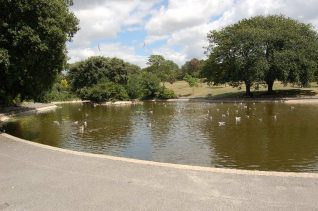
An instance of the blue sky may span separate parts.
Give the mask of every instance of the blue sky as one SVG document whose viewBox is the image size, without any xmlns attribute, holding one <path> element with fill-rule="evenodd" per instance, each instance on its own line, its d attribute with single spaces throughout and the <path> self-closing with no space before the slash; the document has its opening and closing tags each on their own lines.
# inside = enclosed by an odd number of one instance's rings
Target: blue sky
<svg viewBox="0 0 318 211">
<path fill-rule="evenodd" d="M 80 21 L 80 30 L 75 36 L 72 42 L 68 46 L 68 54 L 70 63 L 88 58 L 88 57 L 99 55 L 111 57 L 118 57 L 127 61 L 138 65 L 144 67 L 150 54 L 161 54 L 167 59 L 172 60 L 181 66 L 185 62 L 193 58 L 205 58 L 203 46 L 207 46 L 206 36 L 209 31 L 219 29 L 225 26 L 236 22 L 241 19 L 258 15 L 281 14 L 318 26 L 318 0 L 263 0 L 261 1 L 249 0 L 141 0 L 74 0 L 74 5 L 71 9 Z"/>
</svg>

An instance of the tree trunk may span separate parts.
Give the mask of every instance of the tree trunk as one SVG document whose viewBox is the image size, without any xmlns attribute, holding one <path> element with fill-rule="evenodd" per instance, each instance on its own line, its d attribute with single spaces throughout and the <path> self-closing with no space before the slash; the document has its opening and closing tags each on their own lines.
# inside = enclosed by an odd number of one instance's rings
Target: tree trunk
<svg viewBox="0 0 318 211">
<path fill-rule="evenodd" d="M 245 82 L 246 88 L 246 94 L 245 92 L 246 96 L 252 97 L 250 96 L 252 96 L 251 89 L 251 83 L 249 82 Z"/>
<path fill-rule="evenodd" d="M 274 81 L 267 81 L 267 83 L 268 89 L 267 94 L 273 94 L 273 89 Z"/>
</svg>

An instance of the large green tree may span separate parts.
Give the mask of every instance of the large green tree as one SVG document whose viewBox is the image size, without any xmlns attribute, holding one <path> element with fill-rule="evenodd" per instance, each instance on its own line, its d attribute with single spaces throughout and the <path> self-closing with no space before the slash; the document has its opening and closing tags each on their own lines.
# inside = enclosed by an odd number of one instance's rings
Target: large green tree
<svg viewBox="0 0 318 211">
<path fill-rule="evenodd" d="M 203 71 L 209 82 L 217 83 L 224 83 L 228 82 L 234 86 L 238 86 L 244 82 L 246 86 L 246 94 L 251 95 L 250 89 L 253 85 L 257 85 L 263 83 L 267 84 L 269 93 L 273 92 L 273 85 L 276 80 L 286 83 L 296 83 L 306 87 L 314 78 L 315 72 L 317 71 L 318 41 L 317 33 L 311 25 L 305 24 L 283 16 L 259 16 L 252 18 L 243 20 L 235 24 L 229 26 L 219 31 L 213 31 L 208 34 L 209 44 L 207 51 L 209 58 L 206 62 Z"/>
<path fill-rule="evenodd" d="M 71 81 L 71 84 L 73 91 L 77 91 L 85 87 L 90 87 L 97 84 L 102 81 L 109 81 L 123 85 L 126 85 L 128 80 L 128 76 L 135 73 L 140 71 L 140 68 L 137 66 L 126 62 L 122 60 L 117 58 L 113 58 L 98 56 L 94 57 L 91 57 L 83 61 L 78 62 L 71 65 L 70 64 L 69 77 Z"/>
<path fill-rule="evenodd" d="M 201 72 L 203 67 L 204 62 L 205 61 L 194 58 L 185 63 L 181 68 L 183 78 L 186 74 L 188 74 L 194 77 L 198 77 L 197 78 L 201 76 Z"/>
<path fill-rule="evenodd" d="M 66 53 L 66 42 L 69 41 L 78 30 L 78 21 L 68 7 L 73 3 L 68 0 L 21 0 L 17 1 L 9 0 L 0 0 L 0 91 L 0 103 L 4 103 L 9 101 L 18 96 L 22 99 L 36 99 L 44 92 L 50 89 L 58 73 L 64 69 L 67 60 Z"/>
<path fill-rule="evenodd" d="M 179 68 L 177 64 L 170 60 L 166 60 L 163 56 L 159 55 L 151 55 L 149 58 L 147 64 L 149 66 L 144 69 L 148 72 L 150 72 L 156 74 L 160 79 L 163 82 L 175 83 L 177 77 L 179 73 Z"/>
</svg>

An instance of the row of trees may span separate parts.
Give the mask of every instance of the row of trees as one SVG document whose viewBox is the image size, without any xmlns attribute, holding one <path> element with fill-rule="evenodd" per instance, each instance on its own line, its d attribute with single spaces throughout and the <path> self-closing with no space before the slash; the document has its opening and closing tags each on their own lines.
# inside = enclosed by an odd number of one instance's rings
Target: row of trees
<svg viewBox="0 0 318 211">
<path fill-rule="evenodd" d="M 174 93 L 163 86 L 162 83 L 169 78 L 170 74 L 174 73 L 175 69 L 169 69 L 169 68 L 162 69 L 162 66 L 171 65 L 171 67 L 175 68 L 175 65 L 170 61 L 166 61 L 162 56 L 159 64 L 154 62 L 154 59 L 160 56 L 151 56 L 149 59 L 149 66 L 143 70 L 137 66 L 123 61 L 123 60 L 116 58 L 111 58 L 98 56 L 96 57 L 91 57 L 86 60 L 70 65 L 67 78 L 70 82 L 72 92 L 76 93 L 80 98 L 97 102 L 113 100 L 142 99 L 156 98 L 165 99 L 176 97 Z M 155 68 L 165 71 L 156 71 Z"/>
<path fill-rule="evenodd" d="M 198 82 L 197 78 L 201 71 L 203 62 L 199 60 L 195 59 L 188 62 L 180 69 L 178 65 L 170 60 L 166 60 L 162 55 L 151 55 L 148 60 L 146 68 L 142 69 L 137 66 L 124 61 L 118 58 L 111 58 L 99 56 L 91 57 L 85 60 L 69 65 L 66 75 L 58 77 L 56 82 L 53 86 L 52 90 L 45 93 L 40 100 L 47 102 L 64 100 L 69 97 L 73 99 L 75 95 L 83 99 L 98 102 L 113 100 L 142 99 L 153 99 L 151 98 L 167 99 L 176 97 L 174 92 L 165 87 L 165 82 L 174 83 L 176 80 L 183 79 L 187 81 L 191 87 L 197 86 Z M 66 80 L 67 86 L 64 85 Z"/>
<path fill-rule="evenodd" d="M 215 84 L 220 84 L 229 83 L 233 86 L 240 86 L 243 82 L 246 87 L 246 95 L 251 95 L 251 87 L 258 87 L 259 85 L 266 84 L 268 88 L 268 93 L 272 93 L 274 81 L 278 80 L 286 84 L 291 83 L 298 84 L 302 86 L 308 86 L 310 82 L 314 81 L 318 66 L 318 35 L 311 25 L 298 22 L 298 21 L 282 16 L 260 16 L 249 19 L 244 19 L 219 31 L 213 31 L 208 34 L 209 44 L 207 51 L 208 59 L 205 63 L 203 70 L 203 76 L 206 77 L 208 82 Z"/>
</svg>

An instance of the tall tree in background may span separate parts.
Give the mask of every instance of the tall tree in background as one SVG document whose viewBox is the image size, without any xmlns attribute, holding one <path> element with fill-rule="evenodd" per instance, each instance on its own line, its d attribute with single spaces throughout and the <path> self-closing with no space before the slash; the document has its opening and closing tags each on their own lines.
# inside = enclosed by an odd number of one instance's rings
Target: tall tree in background
<svg viewBox="0 0 318 211">
<path fill-rule="evenodd" d="M 318 66 L 318 35 L 311 25 L 301 23 L 295 20 L 281 16 L 258 16 L 250 19 L 245 19 L 233 25 L 227 27 L 219 31 L 213 31 L 208 34 L 209 44 L 207 51 L 209 58 L 205 65 L 203 72 L 207 80 L 216 84 L 228 82 L 234 86 L 238 86 L 243 82 L 246 86 L 246 94 L 251 95 L 250 87 L 264 82 L 268 87 L 268 93 L 272 93 L 274 81 L 278 80 L 284 83 L 296 83 L 305 86 L 314 80 L 314 76 Z"/>
<path fill-rule="evenodd" d="M 149 66 L 144 69 L 148 72 L 150 72 L 156 74 L 161 80 L 163 82 L 175 83 L 177 77 L 179 73 L 179 68 L 177 64 L 170 60 L 166 60 L 163 56 L 159 55 L 151 55 L 149 58 L 147 64 Z"/>
<path fill-rule="evenodd" d="M 18 96 L 22 99 L 32 99 L 36 100 L 46 91 L 50 89 L 58 73 L 64 69 L 67 61 L 66 52 L 66 42 L 70 40 L 78 30 L 78 20 L 68 8 L 73 2 L 69 0 L 34 0 L 30 1 L 26 0 L 15 1 L 7 0 L 1 0 L 0 5 L 0 96 L 0 103 L 7 103 Z"/>
<path fill-rule="evenodd" d="M 200 77 L 203 66 L 203 60 L 199 60 L 195 58 L 194 58 L 189 61 L 186 62 L 181 68 L 183 77 L 182 78 L 187 74 L 191 75 L 191 76 L 199 78 Z"/>
</svg>

